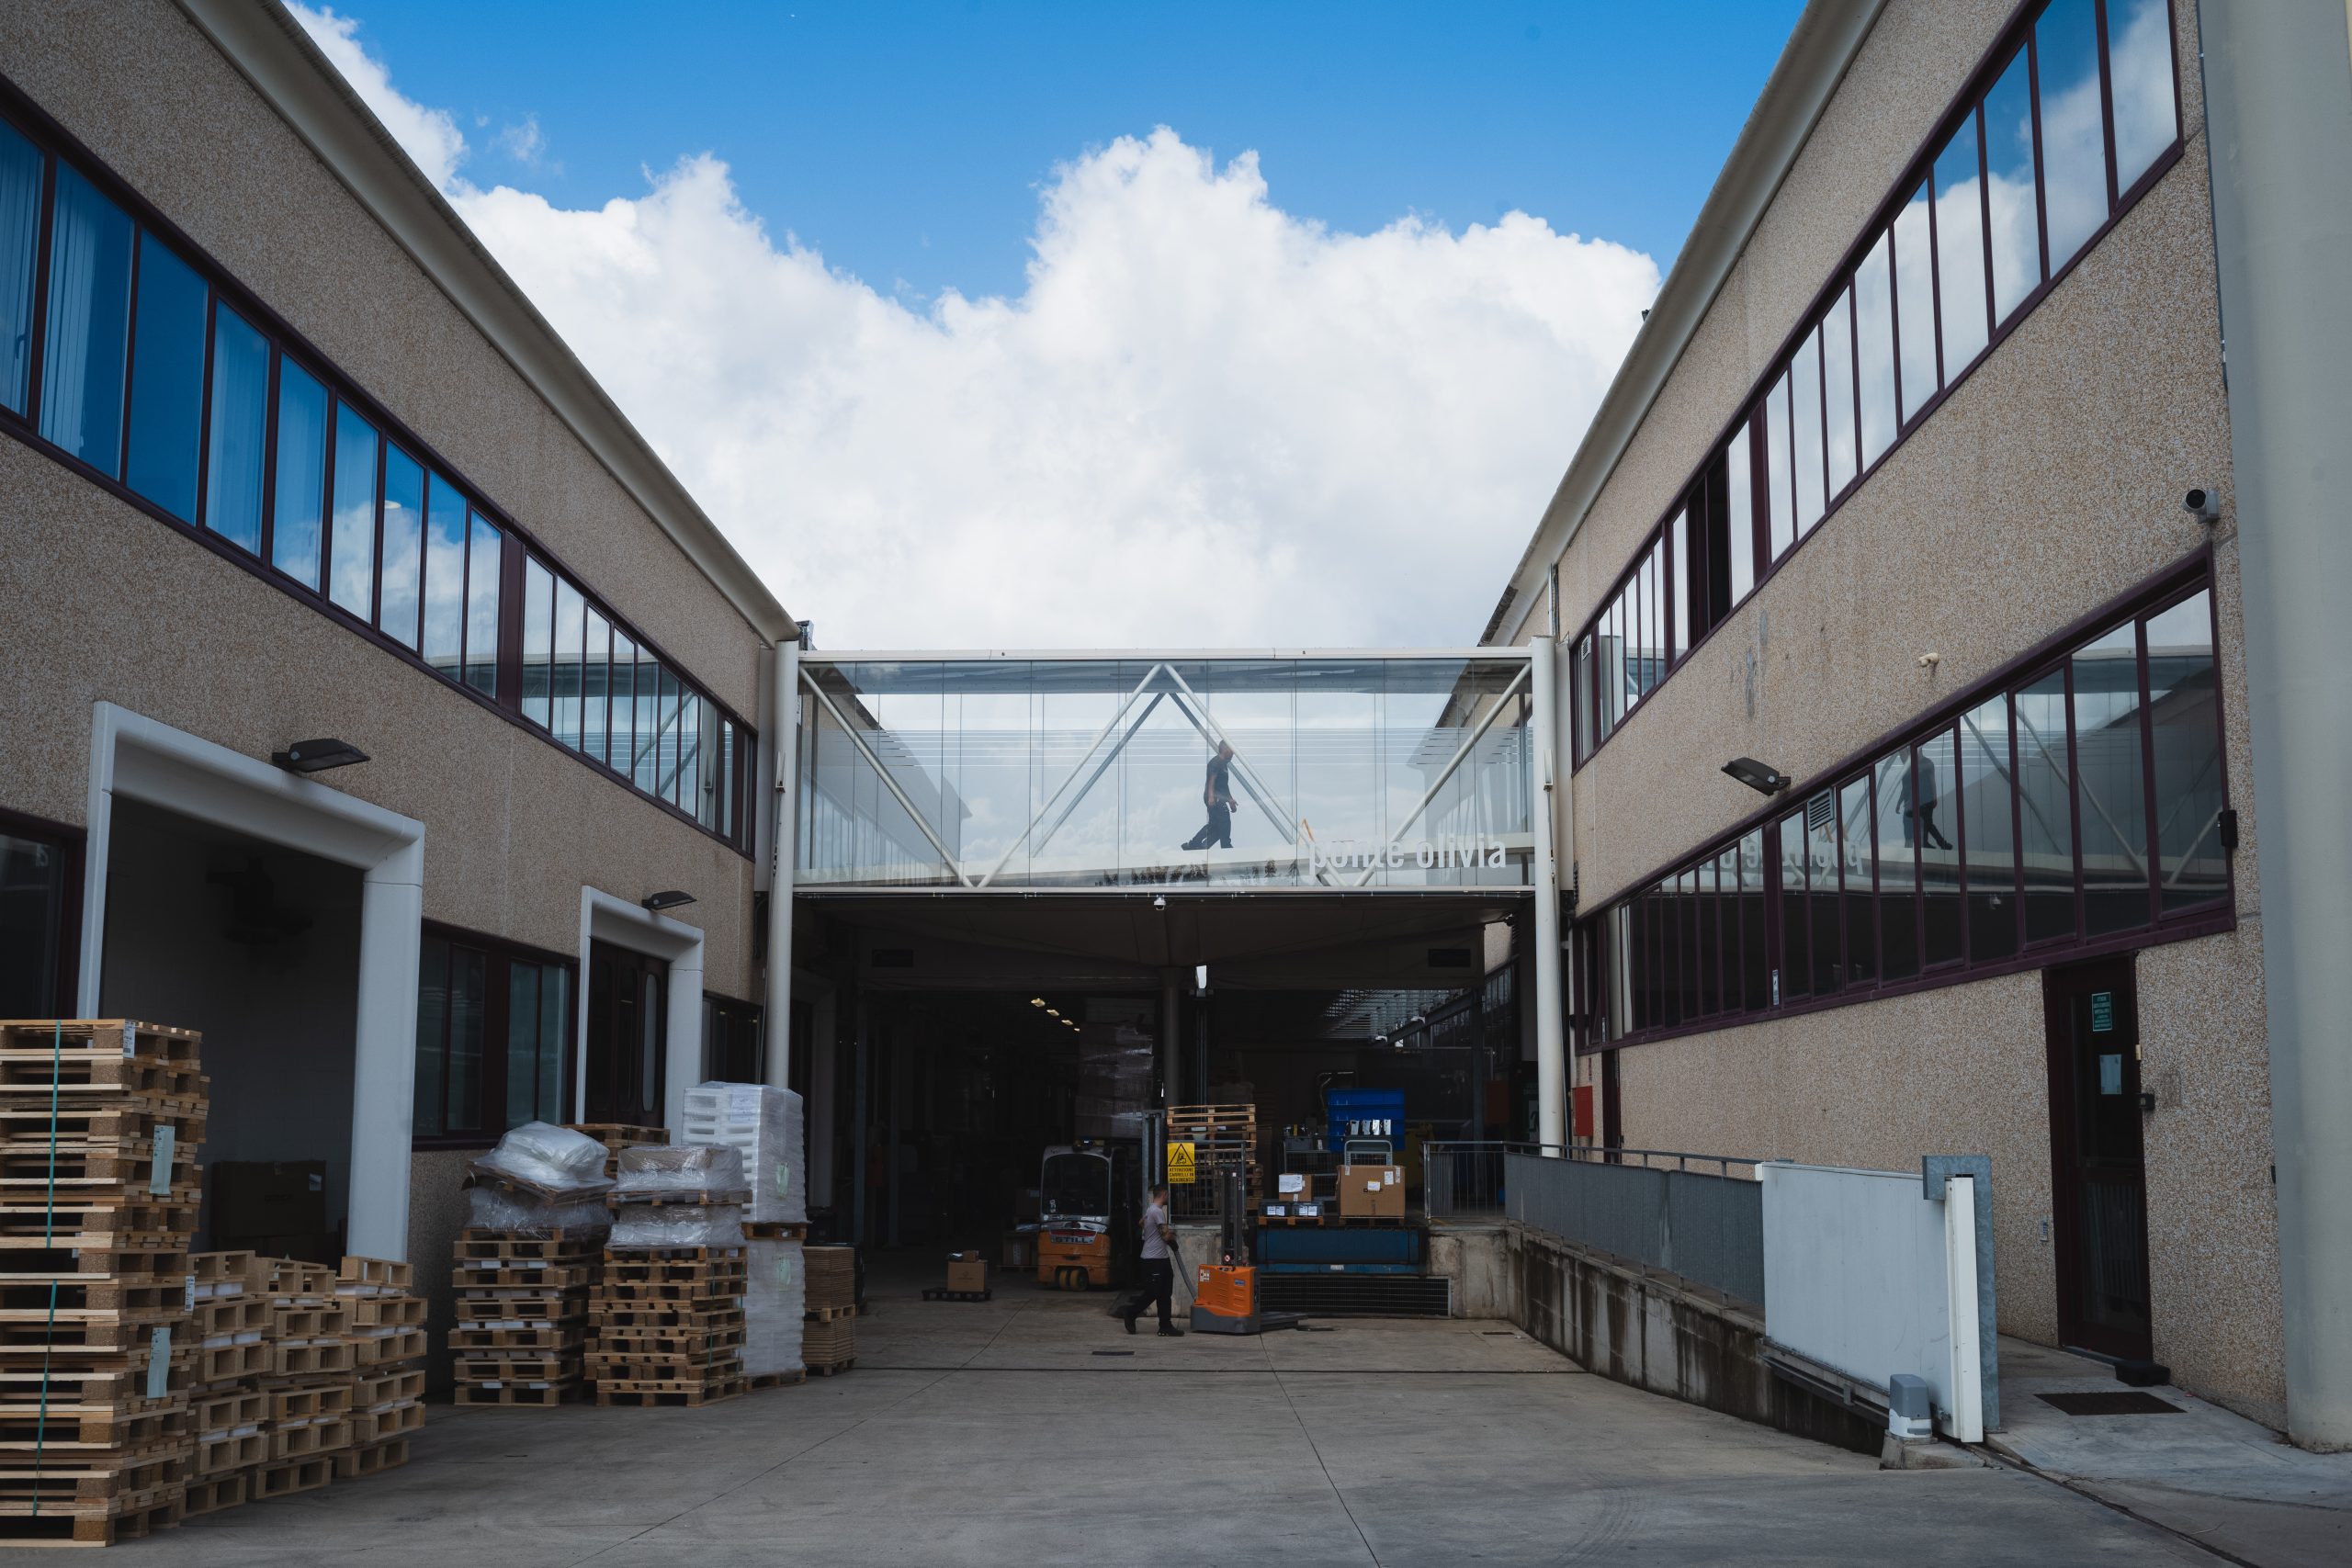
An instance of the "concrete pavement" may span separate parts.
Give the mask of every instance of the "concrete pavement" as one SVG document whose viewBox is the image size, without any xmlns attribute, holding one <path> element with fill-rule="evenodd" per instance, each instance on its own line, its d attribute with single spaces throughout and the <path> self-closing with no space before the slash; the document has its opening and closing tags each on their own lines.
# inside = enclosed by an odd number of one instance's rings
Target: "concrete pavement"
<svg viewBox="0 0 2352 1568">
<path fill-rule="evenodd" d="M 1349 1565 L 1560 1562 L 2051 1564 L 2054 1562 L 2210 1563 L 2214 1560 L 2165 1532 L 2016 1470 L 1884 1473 L 1869 1461 L 1589 1377 L 1500 1323 L 1340 1322 L 1332 1333 L 1243 1340 L 1124 1335 L 1097 1298 L 1054 1297 L 1016 1282 L 986 1304 L 929 1303 L 893 1294 L 863 1322 L 857 1371 L 698 1410 L 434 1410 L 409 1466 L 381 1477 L 228 1512 L 118 1550 L 130 1563 L 283 1564 L 441 1559 L 506 1565 L 961 1564 Z"/>
</svg>

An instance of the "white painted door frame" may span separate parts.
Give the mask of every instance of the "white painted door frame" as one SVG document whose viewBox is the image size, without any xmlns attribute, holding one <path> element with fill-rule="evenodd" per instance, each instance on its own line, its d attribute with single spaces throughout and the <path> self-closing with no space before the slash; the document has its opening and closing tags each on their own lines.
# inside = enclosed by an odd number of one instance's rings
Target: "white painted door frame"
<svg viewBox="0 0 2352 1568">
<path fill-rule="evenodd" d="M 85 1018 L 100 1015 L 112 809 L 117 798 L 128 798 L 361 871 L 362 879 L 346 1246 L 355 1254 L 393 1259 L 406 1257 L 413 1123 L 417 987 L 421 938 L 424 824 L 104 701 L 94 704 L 77 1012 Z"/>
<path fill-rule="evenodd" d="M 685 1090 L 700 1080 L 703 1057 L 703 991 L 705 933 L 698 928 L 645 909 L 639 904 L 583 885 L 581 891 L 579 967 L 581 1003 L 577 1010 L 572 1068 L 575 1121 L 586 1122 L 586 1064 L 592 942 L 602 941 L 629 951 L 665 961 L 669 969 L 662 1125 L 673 1131 L 683 1128 Z"/>
</svg>

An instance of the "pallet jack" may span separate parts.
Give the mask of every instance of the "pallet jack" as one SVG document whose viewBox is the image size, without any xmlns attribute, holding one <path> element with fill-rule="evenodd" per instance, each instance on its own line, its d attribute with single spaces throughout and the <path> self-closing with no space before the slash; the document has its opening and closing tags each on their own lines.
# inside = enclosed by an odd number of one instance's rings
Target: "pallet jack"
<svg viewBox="0 0 2352 1568">
<path fill-rule="evenodd" d="M 1189 1324 L 1193 1333 L 1242 1336 L 1300 1326 L 1304 1314 L 1262 1310 L 1259 1304 L 1258 1270 L 1249 1258 L 1247 1215 L 1240 1171 L 1231 1169 L 1223 1175 L 1224 1220 L 1220 1246 L 1221 1262 L 1199 1264 L 1195 1272 L 1195 1294 Z"/>
</svg>

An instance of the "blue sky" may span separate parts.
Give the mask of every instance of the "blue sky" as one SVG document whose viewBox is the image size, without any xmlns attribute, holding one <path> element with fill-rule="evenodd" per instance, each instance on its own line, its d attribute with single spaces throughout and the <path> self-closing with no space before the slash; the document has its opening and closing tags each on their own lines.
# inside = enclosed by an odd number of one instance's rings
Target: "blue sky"
<svg viewBox="0 0 2352 1568">
<path fill-rule="evenodd" d="M 889 6 L 798 0 L 647 6 L 590 0 L 558 6 L 460 0 L 340 5 L 410 97 L 451 111 L 471 145 L 467 178 L 521 185 L 566 208 L 642 192 L 641 171 L 708 151 L 729 164 L 740 198 L 779 236 L 787 231 L 883 292 L 1011 294 L 1020 291 L 1041 186 L 1057 165 L 1115 139 L 1167 125 L 1221 162 L 1252 149 L 1284 211 L 1363 233 L 1411 211 L 1455 231 L 1516 209 L 1648 254 L 1667 268 L 1802 7 L 1799 0 L 1689 0 L 1689 4 L 1220 4 L 1085 6 L 979 0 Z M 536 159 L 518 158 L 498 133 L 537 120 Z"/>
</svg>

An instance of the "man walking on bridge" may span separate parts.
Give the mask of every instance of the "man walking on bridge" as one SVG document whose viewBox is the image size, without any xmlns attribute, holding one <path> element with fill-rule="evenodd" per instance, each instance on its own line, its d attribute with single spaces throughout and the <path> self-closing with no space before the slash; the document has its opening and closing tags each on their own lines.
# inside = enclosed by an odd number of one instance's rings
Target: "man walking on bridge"
<svg viewBox="0 0 2352 1568">
<path fill-rule="evenodd" d="M 1204 799 L 1207 811 L 1207 823 L 1181 848 L 1187 850 L 1201 850 L 1212 847 L 1231 848 L 1231 822 L 1234 801 L 1230 789 L 1230 772 L 1234 750 L 1229 742 L 1220 741 L 1206 768 Z"/>
</svg>

